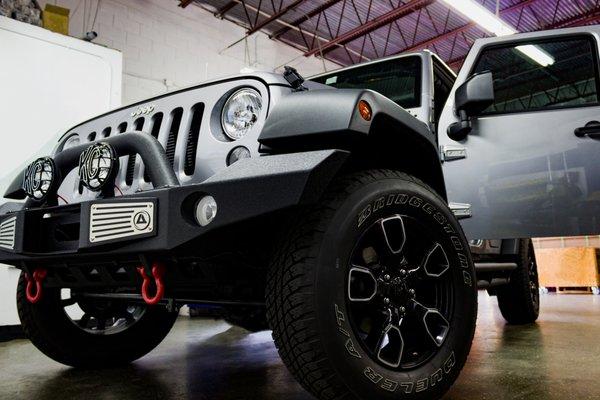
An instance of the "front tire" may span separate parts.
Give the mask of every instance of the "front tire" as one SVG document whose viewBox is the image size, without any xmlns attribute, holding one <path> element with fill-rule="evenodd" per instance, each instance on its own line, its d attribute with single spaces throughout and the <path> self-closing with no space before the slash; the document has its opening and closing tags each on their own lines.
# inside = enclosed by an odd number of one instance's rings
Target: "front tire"
<svg viewBox="0 0 600 400">
<path fill-rule="evenodd" d="M 532 239 L 521 239 L 519 245 L 519 253 L 517 256 L 517 269 L 511 273 L 509 284 L 498 288 L 497 294 L 498 304 L 502 315 L 509 324 L 520 325 L 533 323 L 539 318 L 540 304 L 540 292 L 537 265 Z"/>
<path fill-rule="evenodd" d="M 21 273 L 17 291 L 17 307 L 23 330 L 34 345 L 45 355 L 58 362 L 69 366 L 81 368 L 98 368 L 118 366 L 129 363 L 145 355 L 155 348 L 166 337 L 176 320 L 178 313 L 172 313 L 161 307 L 108 301 L 87 301 L 78 303 L 83 313 L 82 319 L 72 319 L 65 308 L 76 304 L 75 298 L 65 299 L 61 298 L 61 289 L 44 289 L 44 295 L 38 303 L 32 304 L 27 300 L 25 292 L 26 286 L 25 274 Z"/>
<path fill-rule="evenodd" d="M 318 399 L 358 398 L 413 399 L 421 398 L 438 399 L 447 391 L 459 375 L 470 349 L 476 323 L 477 301 L 473 267 L 468 244 L 459 225 L 444 201 L 423 183 L 405 174 L 387 170 L 373 170 L 354 174 L 336 181 L 318 206 L 304 217 L 304 222 L 293 232 L 272 263 L 267 284 L 267 315 L 276 345 L 285 364 L 300 383 Z"/>
</svg>

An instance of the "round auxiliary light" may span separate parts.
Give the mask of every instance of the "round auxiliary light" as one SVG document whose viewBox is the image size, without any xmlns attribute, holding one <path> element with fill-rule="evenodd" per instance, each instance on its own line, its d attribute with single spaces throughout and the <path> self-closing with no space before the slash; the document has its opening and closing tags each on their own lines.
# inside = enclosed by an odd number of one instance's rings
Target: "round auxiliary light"
<svg viewBox="0 0 600 400">
<path fill-rule="evenodd" d="M 233 93 L 226 102 L 223 108 L 221 116 L 221 122 L 224 133 L 232 140 L 238 140 L 245 136 L 256 124 L 261 114 L 262 108 L 262 99 L 258 91 L 248 88 L 244 88 Z"/>
<path fill-rule="evenodd" d="M 56 180 L 56 168 L 53 159 L 47 157 L 43 157 L 36 160 L 27 167 L 24 174 L 22 188 L 27 195 L 31 198 L 38 201 L 44 199 L 53 188 Z"/>
<path fill-rule="evenodd" d="M 199 200 L 196 204 L 195 217 L 198 224 L 204 227 L 211 223 L 215 218 L 217 214 L 217 204 L 215 200 L 212 196 L 205 196 Z"/>
<path fill-rule="evenodd" d="M 81 153 L 79 163 L 79 177 L 82 184 L 91 191 L 101 191 L 108 183 L 112 184 L 118 170 L 118 160 L 114 148 L 110 145 L 106 143 L 95 143 L 88 147 L 85 151 Z"/>
<path fill-rule="evenodd" d="M 236 147 L 232 150 L 231 151 L 227 157 L 227 165 L 229 166 L 242 159 L 249 158 L 251 158 L 251 154 L 248 148 L 247 148 L 243 146 L 240 146 Z"/>
<path fill-rule="evenodd" d="M 371 107 L 368 102 L 364 100 L 360 100 L 358 104 L 358 108 L 360 116 L 366 121 L 370 121 L 372 117 L 372 111 Z"/>
</svg>

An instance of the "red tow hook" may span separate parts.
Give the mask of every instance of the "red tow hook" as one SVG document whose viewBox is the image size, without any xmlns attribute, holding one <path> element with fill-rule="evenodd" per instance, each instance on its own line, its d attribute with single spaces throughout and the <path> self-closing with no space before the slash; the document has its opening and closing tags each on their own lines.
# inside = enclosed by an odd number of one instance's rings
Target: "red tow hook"
<svg viewBox="0 0 600 400">
<path fill-rule="evenodd" d="M 32 304 L 38 303 L 41 299 L 43 295 L 42 282 L 46 278 L 47 274 L 47 269 L 38 269 L 33 272 L 33 280 L 28 273 L 25 274 L 25 278 L 27 283 L 26 288 L 26 297 L 28 301 Z M 35 292 L 33 292 L 34 285 L 35 283 Z"/>
<path fill-rule="evenodd" d="M 156 292 L 154 296 L 150 297 L 148 293 L 149 289 L 152 279 L 147 275 L 144 267 L 140 267 L 137 269 L 139 273 L 142 277 L 143 281 L 141 293 L 144 300 L 148 305 L 155 305 L 159 303 L 162 299 L 164 295 L 164 285 L 163 278 L 165 271 L 165 266 L 160 263 L 154 263 L 151 270 L 154 281 L 156 288 Z"/>
</svg>

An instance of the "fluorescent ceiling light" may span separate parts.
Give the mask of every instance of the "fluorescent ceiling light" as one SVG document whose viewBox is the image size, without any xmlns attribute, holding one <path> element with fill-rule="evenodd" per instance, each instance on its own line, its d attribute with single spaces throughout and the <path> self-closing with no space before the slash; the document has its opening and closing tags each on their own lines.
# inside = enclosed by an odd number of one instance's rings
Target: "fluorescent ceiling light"
<svg viewBox="0 0 600 400">
<path fill-rule="evenodd" d="M 503 36 L 517 33 L 517 31 L 511 26 L 492 13 L 480 4 L 472 0 L 442 0 L 447 4 L 491 33 L 497 36 Z"/>
<path fill-rule="evenodd" d="M 555 64 L 555 59 L 549 54 L 539 47 L 534 45 L 524 45 L 522 46 L 517 46 L 516 49 L 534 61 L 541 65 L 545 67 Z"/>
<path fill-rule="evenodd" d="M 517 30 L 484 7 L 480 4 L 473 0 L 441 0 L 445 3 L 469 19 L 470 19 L 487 31 L 497 36 L 503 36 L 515 34 Z M 537 46 L 530 45 L 516 47 L 517 50 L 539 64 L 545 67 L 554 64 L 554 58 Z"/>
</svg>

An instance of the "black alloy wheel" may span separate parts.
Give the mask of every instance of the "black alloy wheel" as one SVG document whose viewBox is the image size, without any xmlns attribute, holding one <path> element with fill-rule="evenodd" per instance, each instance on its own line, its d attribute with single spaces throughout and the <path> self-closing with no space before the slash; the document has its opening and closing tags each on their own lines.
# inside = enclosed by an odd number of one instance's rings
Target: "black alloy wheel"
<svg viewBox="0 0 600 400">
<path fill-rule="evenodd" d="M 384 366 L 397 370 L 412 370 L 427 362 L 443 344 L 449 331 L 453 298 L 453 290 L 450 274 L 445 274 L 450 267 L 447 254 L 437 238 L 415 219 L 407 216 L 396 215 L 377 221 L 369 227 L 359 240 L 351 257 L 348 278 L 348 307 L 352 325 L 363 346 L 371 356 Z"/>
</svg>

